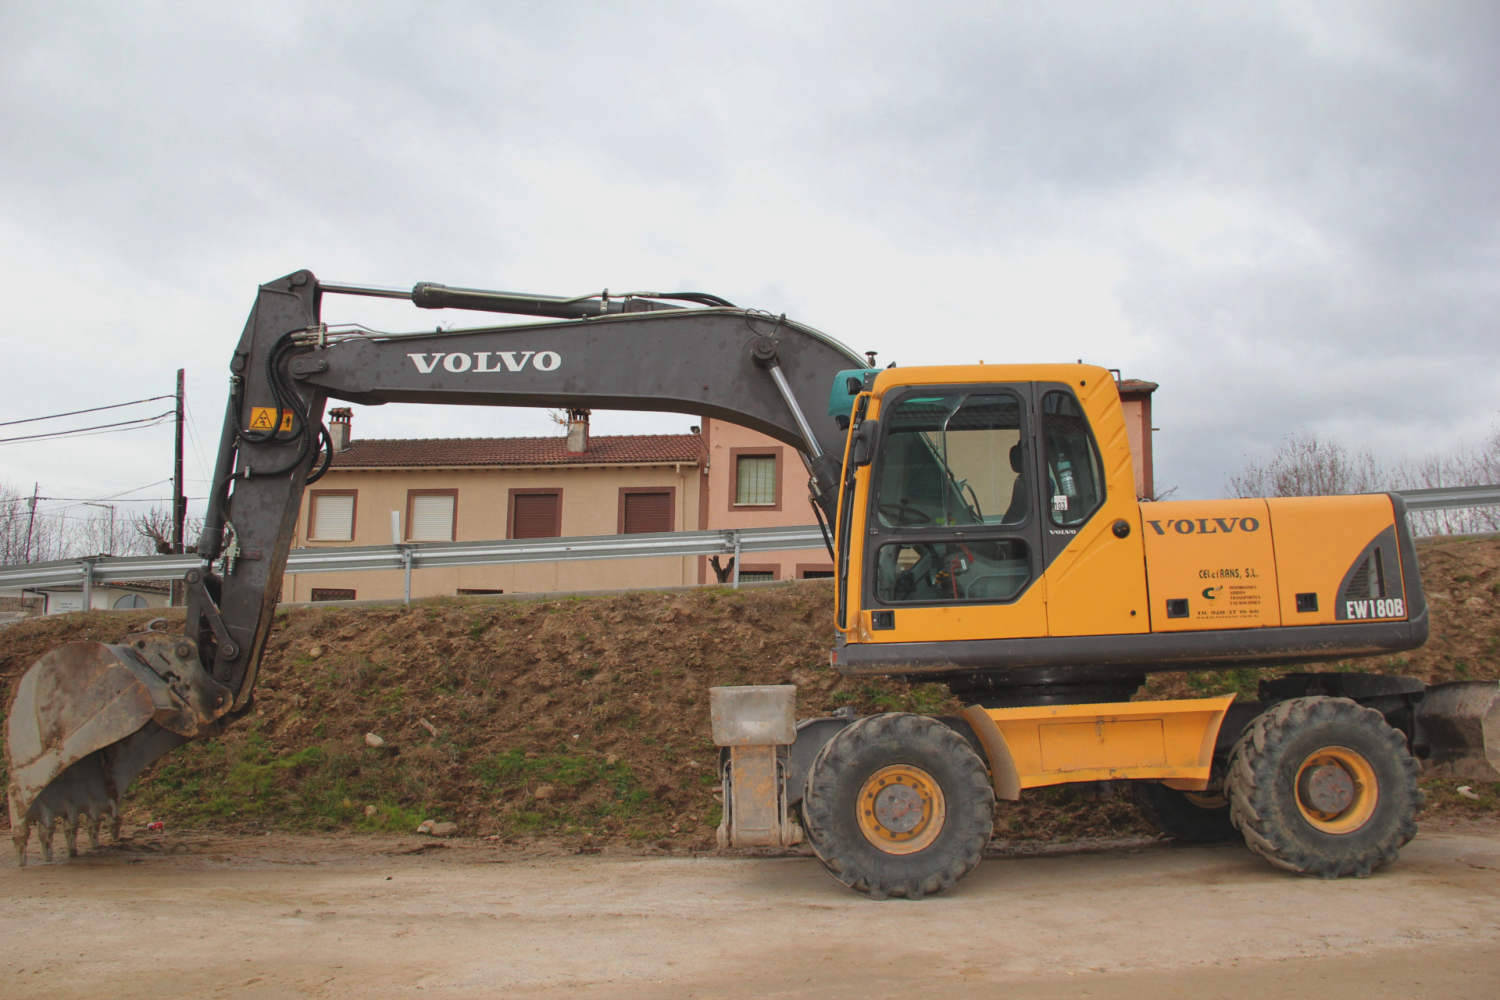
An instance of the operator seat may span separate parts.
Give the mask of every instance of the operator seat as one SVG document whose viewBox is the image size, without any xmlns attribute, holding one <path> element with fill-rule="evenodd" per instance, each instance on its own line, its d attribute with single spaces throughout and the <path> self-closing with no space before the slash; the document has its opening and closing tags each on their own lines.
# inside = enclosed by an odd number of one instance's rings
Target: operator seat
<svg viewBox="0 0 1500 1000">
<path fill-rule="evenodd" d="M 1012 470 L 1016 473 L 1011 500 L 1002 519 L 1002 523 L 1015 523 L 1024 520 L 1029 509 L 1028 488 L 1023 470 L 1024 454 L 1022 444 L 1018 442 L 1009 450 L 1009 459 Z"/>
</svg>

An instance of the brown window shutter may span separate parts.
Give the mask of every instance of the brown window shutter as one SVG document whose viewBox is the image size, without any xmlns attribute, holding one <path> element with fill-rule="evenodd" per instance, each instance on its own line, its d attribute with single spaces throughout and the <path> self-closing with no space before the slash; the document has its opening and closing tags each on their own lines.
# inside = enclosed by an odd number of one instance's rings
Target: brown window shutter
<svg viewBox="0 0 1500 1000">
<path fill-rule="evenodd" d="M 668 532 L 673 530 L 673 508 L 671 491 L 658 492 L 637 492 L 624 494 L 624 533 Z"/>
<path fill-rule="evenodd" d="M 517 539 L 556 537 L 560 535 L 560 522 L 559 495 L 554 493 L 526 494 L 516 493 L 514 497 L 512 537 Z"/>
</svg>

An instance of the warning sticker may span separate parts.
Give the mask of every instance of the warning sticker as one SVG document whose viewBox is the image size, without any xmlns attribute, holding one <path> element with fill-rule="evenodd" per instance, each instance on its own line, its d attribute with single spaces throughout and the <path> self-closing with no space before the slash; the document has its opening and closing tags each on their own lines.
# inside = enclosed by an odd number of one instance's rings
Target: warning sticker
<svg viewBox="0 0 1500 1000">
<path fill-rule="evenodd" d="M 253 431 L 267 431 L 271 430 L 275 421 L 276 407 L 257 407 L 251 407 L 251 416 L 249 429 Z M 280 432 L 290 432 L 293 428 L 293 413 L 289 410 L 283 410 L 281 416 Z"/>
</svg>

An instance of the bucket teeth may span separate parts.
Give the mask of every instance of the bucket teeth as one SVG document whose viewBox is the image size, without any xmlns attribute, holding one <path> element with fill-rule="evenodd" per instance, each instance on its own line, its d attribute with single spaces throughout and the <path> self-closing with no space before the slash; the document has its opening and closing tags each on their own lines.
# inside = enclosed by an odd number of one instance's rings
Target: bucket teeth
<svg viewBox="0 0 1500 1000">
<path fill-rule="evenodd" d="M 109 833 L 111 842 L 120 842 L 121 820 L 116 803 L 110 802 L 101 807 L 93 802 L 82 808 L 70 804 L 65 813 L 59 814 L 48 808 L 36 809 L 12 834 L 18 866 L 24 867 L 27 863 L 27 853 L 31 832 L 35 828 L 43 862 L 54 862 L 54 845 L 58 828 L 62 828 L 67 858 L 78 857 L 77 839 L 80 827 L 87 838 L 89 848 L 96 850 L 101 846 L 101 828 L 106 817 L 110 820 Z"/>
<path fill-rule="evenodd" d="M 67 857 L 77 857 L 77 834 L 82 826 L 91 848 L 100 847 L 100 826 L 107 816 L 111 821 L 112 840 L 119 841 L 120 821 L 118 798 L 111 783 L 108 755 L 100 751 L 78 762 L 44 790 L 31 805 L 13 833 L 19 866 L 27 863 L 27 847 L 32 828 L 36 829 L 43 862 L 54 861 L 54 843 L 59 825 L 62 830 Z"/>
</svg>

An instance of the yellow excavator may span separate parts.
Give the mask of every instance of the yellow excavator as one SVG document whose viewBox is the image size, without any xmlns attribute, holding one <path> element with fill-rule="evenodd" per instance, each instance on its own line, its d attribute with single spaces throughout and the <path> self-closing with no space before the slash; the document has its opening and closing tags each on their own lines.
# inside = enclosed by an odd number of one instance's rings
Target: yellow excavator
<svg viewBox="0 0 1500 1000">
<path fill-rule="evenodd" d="M 693 292 L 549 297 L 420 284 L 408 290 L 323 282 L 302 270 L 262 286 L 230 364 L 230 391 L 197 567 L 186 574 L 186 627 L 174 634 L 148 630 L 113 643 L 72 642 L 46 654 L 17 681 L 6 721 L 10 821 L 20 863 L 34 828 L 49 859 L 58 823 L 72 852 L 81 826 L 96 843 L 101 821 L 118 818 L 120 794 L 154 760 L 186 741 L 215 734 L 249 710 L 304 489 L 326 469 L 332 454 L 322 415 L 329 398 L 362 403 L 413 402 L 663 410 L 724 418 L 797 447 L 808 469 L 812 504 L 837 565 L 833 670 L 941 681 L 971 706 L 953 719 L 904 714 L 795 719 L 795 690 L 780 686 L 713 689 L 711 723 L 722 752 L 725 845 L 788 845 L 805 839 L 835 878 L 872 897 L 917 897 L 946 890 L 976 865 L 991 835 L 996 804 L 1040 785 L 1131 780 L 1142 808 L 1168 834 L 1201 841 L 1237 836 L 1277 866 L 1316 876 L 1364 875 L 1391 860 L 1416 831 L 1418 757 L 1495 754 L 1500 716 L 1494 684 L 1435 690 L 1407 678 L 1347 673 L 1292 674 L 1261 685 L 1260 700 L 1132 701 L 1148 672 L 1325 662 L 1409 650 L 1425 641 L 1429 618 L 1401 498 L 1391 495 L 1140 503 L 1116 380 L 1108 370 L 1084 364 L 879 368 L 823 333 L 785 318 Z M 326 323 L 322 300 L 333 295 L 402 298 L 417 305 L 541 317 L 543 322 L 398 334 Z"/>
</svg>

